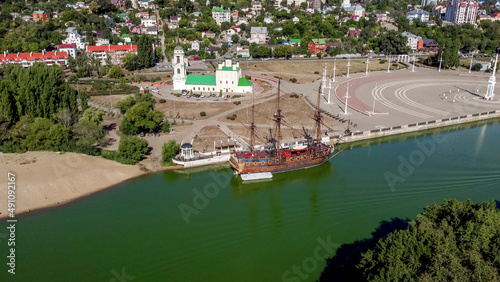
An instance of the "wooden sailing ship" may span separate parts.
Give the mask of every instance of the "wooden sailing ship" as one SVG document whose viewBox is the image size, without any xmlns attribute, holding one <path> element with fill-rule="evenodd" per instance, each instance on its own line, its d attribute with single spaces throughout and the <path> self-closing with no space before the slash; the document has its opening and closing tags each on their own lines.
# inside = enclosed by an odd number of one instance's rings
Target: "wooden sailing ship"
<svg viewBox="0 0 500 282">
<path fill-rule="evenodd" d="M 234 152 L 230 159 L 230 163 L 236 174 L 260 173 L 267 172 L 275 173 L 295 170 L 307 168 L 319 165 L 329 160 L 332 155 L 335 147 L 321 142 L 321 126 L 323 118 L 320 109 L 320 91 L 318 91 L 318 99 L 317 108 L 313 118 L 316 124 L 316 141 L 306 135 L 306 139 L 303 143 L 292 146 L 285 146 L 280 143 L 281 133 L 281 124 L 284 117 L 279 106 L 280 96 L 280 80 L 278 84 L 277 109 L 273 116 L 273 120 L 276 124 L 276 138 L 269 138 L 268 142 L 269 146 L 264 146 L 262 150 L 256 150 L 254 145 L 255 137 L 254 106 L 252 106 L 252 122 L 248 128 L 251 134 L 251 145 L 249 151 L 239 152 Z"/>
</svg>

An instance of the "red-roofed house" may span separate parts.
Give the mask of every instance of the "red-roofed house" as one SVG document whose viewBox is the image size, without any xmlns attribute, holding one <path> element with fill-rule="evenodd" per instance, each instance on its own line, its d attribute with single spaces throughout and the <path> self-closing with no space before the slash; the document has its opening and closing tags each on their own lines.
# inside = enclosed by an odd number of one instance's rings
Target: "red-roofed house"
<svg viewBox="0 0 500 282">
<path fill-rule="evenodd" d="M 360 30 L 353 28 L 349 28 L 348 35 L 347 33 L 348 37 L 354 37 L 359 38 L 361 34 L 361 30 Z"/>
<path fill-rule="evenodd" d="M 143 28 L 139 25 L 135 25 L 128 28 L 130 29 L 130 33 L 133 34 L 143 34 Z"/>
<path fill-rule="evenodd" d="M 65 66 L 67 65 L 68 55 L 66 52 L 57 52 L 59 51 L 51 52 L 47 52 L 44 50 L 39 53 L 28 52 L 20 53 L 8 53 L 7 51 L 0 55 L 0 65 L 11 64 L 18 64 L 26 68 L 31 66 L 37 62 L 41 62 L 45 63 L 50 66 L 54 64 Z"/>
<path fill-rule="evenodd" d="M 106 59 L 109 54 L 112 64 L 118 65 L 122 65 L 122 60 L 125 55 L 129 53 L 137 54 L 137 45 L 112 45 L 92 46 L 88 46 L 86 52 L 87 54 L 92 55 L 96 58 L 100 60 L 102 65 L 106 65 Z"/>
<path fill-rule="evenodd" d="M 61 52 L 65 52 L 70 56 L 74 58 L 76 57 L 77 50 L 76 45 L 77 44 L 60 44 L 58 47 L 58 51 Z"/>
<path fill-rule="evenodd" d="M 34 11 L 32 15 L 33 20 L 34 22 L 43 21 L 47 21 L 49 20 L 47 12 L 43 11 Z"/>
<path fill-rule="evenodd" d="M 326 52 L 326 43 L 324 39 L 312 39 L 308 44 L 308 51 L 314 56 L 319 53 L 321 53 L 323 56 Z"/>
</svg>

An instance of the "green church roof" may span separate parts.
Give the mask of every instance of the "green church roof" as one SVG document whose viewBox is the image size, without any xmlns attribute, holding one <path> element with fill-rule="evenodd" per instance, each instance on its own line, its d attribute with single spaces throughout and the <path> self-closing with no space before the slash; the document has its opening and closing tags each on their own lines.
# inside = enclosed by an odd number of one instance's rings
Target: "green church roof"
<svg viewBox="0 0 500 282">
<path fill-rule="evenodd" d="M 301 41 L 301 39 L 290 39 L 290 42 L 295 43 L 300 43 Z"/>
<path fill-rule="evenodd" d="M 188 76 L 185 83 L 187 85 L 216 85 L 216 76 L 214 75 L 188 75 Z"/>
<path fill-rule="evenodd" d="M 253 84 L 252 82 L 244 78 L 239 78 L 238 85 L 239 86 L 252 86 Z"/>
</svg>

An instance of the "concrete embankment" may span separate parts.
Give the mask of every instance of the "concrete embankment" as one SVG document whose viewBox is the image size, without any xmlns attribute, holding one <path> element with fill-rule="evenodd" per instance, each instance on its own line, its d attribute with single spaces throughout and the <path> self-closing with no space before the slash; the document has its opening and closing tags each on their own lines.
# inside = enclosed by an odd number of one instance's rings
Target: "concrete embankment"
<svg viewBox="0 0 500 282">
<path fill-rule="evenodd" d="M 425 130 L 461 124 L 489 119 L 500 118 L 500 109 L 495 111 L 483 112 L 448 118 L 426 121 L 404 125 L 364 131 L 352 132 L 345 136 L 340 141 L 340 143 L 348 143 L 363 140 L 388 136 L 409 133 Z M 331 137 L 333 140 L 335 137 Z"/>
</svg>

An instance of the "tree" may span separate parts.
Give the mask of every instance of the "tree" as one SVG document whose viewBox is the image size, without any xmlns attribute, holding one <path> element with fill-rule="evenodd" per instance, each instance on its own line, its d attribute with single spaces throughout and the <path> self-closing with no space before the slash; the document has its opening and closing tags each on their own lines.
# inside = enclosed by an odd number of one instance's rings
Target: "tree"
<svg viewBox="0 0 500 282">
<path fill-rule="evenodd" d="M 116 105 L 120 110 L 122 114 L 125 114 L 129 108 L 130 109 L 133 105 L 135 105 L 136 102 L 134 98 L 135 97 L 129 96 L 123 100 L 117 102 Z"/>
<path fill-rule="evenodd" d="M 472 70 L 476 71 L 480 71 L 482 69 L 483 65 L 480 63 L 474 63 L 472 66 Z"/>
<path fill-rule="evenodd" d="M 139 37 L 139 41 L 137 45 L 138 51 L 138 63 L 139 61 L 141 67 L 148 68 L 154 66 L 154 65 L 153 42 L 152 37 L 148 35 L 144 34 Z"/>
<path fill-rule="evenodd" d="M 180 148 L 180 145 L 175 142 L 175 140 L 171 140 L 168 142 L 163 144 L 162 149 L 162 164 L 165 165 L 171 165 L 172 163 L 172 158 L 176 155 Z"/>
<path fill-rule="evenodd" d="M 384 33 L 379 36 L 379 45 L 381 52 L 387 55 L 392 54 L 399 54 L 406 53 L 408 50 L 407 42 L 407 38 L 400 33 L 393 30 L 391 30 L 385 33 Z"/>
<path fill-rule="evenodd" d="M 108 77 L 113 78 L 119 78 L 123 76 L 123 72 L 121 68 L 119 66 L 115 65 L 114 65 L 109 69 L 108 76 Z"/>
<path fill-rule="evenodd" d="M 124 6 L 125 4 L 125 8 L 128 9 L 132 8 L 132 4 L 131 0 L 126 0 Z"/>
<path fill-rule="evenodd" d="M 170 133 L 170 125 L 168 121 L 165 121 L 162 126 L 162 132 L 165 133 Z"/>
<path fill-rule="evenodd" d="M 143 159 L 145 155 L 148 151 L 148 142 L 135 136 L 123 136 L 120 141 L 118 152 L 118 157 L 126 160 L 130 160 L 134 164 L 138 162 Z"/>
<path fill-rule="evenodd" d="M 80 121 L 88 121 L 96 125 L 101 125 L 102 121 L 103 121 L 104 111 L 101 109 L 96 110 L 92 108 L 88 108 L 83 114 L 82 119 L 81 117 Z"/>
<path fill-rule="evenodd" d="M 123 65 L 126 69 L 130 71 L 134 70 L 142 68 L 141 67 L 141 63 L 140 63 L 138 55 L 131 53 L 129 53 L 123 57 L 122 61 Z"/>
<path fill-rule="evenodd" d="M 240 38 L 239 37 L 237 34 L 233 34 L 231 37 L 231 41 L 234 43 L 238 43 Z"/>
<path fill-rule="evenodd" d="M 380 239 L 374 248 L 362 254 L 361 260 L 357 267 L 367 281 L 498 281 L 500 277 L 500 210 L 496 208 L 496 203 L 492 201 L 481 204 L 475 204 L 470 200 L 463 202 L 456 200 L 446 200 L 444 204 L 427 206 L 422 214 L 409 224 L 407 229 L 391 233 L 385 238 Z"/>
<path fill-rule="evenodd" d="M 163 116 L 162 112 L 156 110 L 152 110 L 150 103 L 146 102 L 139 102 L 126 111 L 126 119 L 131 122 L 134 126 L 140 130 L 153 130 L 157 128 L 161 124 Z"/>
</svg>

